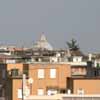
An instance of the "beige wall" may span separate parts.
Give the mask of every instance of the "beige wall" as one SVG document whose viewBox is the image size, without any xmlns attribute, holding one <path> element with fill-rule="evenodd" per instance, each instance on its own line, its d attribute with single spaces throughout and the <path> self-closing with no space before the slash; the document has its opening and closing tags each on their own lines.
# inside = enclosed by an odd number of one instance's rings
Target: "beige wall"
<svg viewBox="0 0 100 100">
<path fill-rule="evenodd" d="M 46 65 L 38 64 L 30 64 L 29 67 L 29 78 L 33 78 L 34 81 L 32 85 L 32 94 L 30 95 L 37 95 L 37 89 L 41 88 L 44 89 L 44 93 L 46 94 L 47 93 L 46 91 L 47 87 L 53 88 L 58 87 L 56 88 L 61 88 L 66 89 L 66 77 L 70 77 L 70 71 L 71 67 L 69 65 L 63 64 L 44 64 Z M 10 79 L 12 83 L 12 97 L 13 99 L 11 100 L 21 100 L 19 99 L 18 98 L 18 89 L 21 88 L 22 82 L 22 80 L 17 78 L 12 78 Z M 45 75 L 46 76 L 42 79 L 39 79 L 38 76 L 38 69 L 44 69 Z M 19 64 L 13 65 L 15 64 L 10 64 L 8 66 L 8 70 L 10 70 L 12 68 L 14 67 L 12 66 L 16 66 L 16 68 L 20 68 L 21 71 L 22 69 L 23 64 Z M 50 69 L 56 69 L 56 78 L 52 79 L 50 77 Z M 29 87 L 28 81 L 27 84 Z"/>
<path fill-rule="evenodd" d="M 12 94 L 12 100 L 20 100 L 22 99 L 18 99 L 18 89 L 22 87 L 22 80 L 20 79 L 13 79 L 12 82 L 12 92 L 13 96 Z"/>
<path fill-rule="evenodd" d="M 47 65 L 37 64 L 33 64 L 32 66 L 32 63 L 29 67 L 29 77 L 32 77 L 34 81 L 32 89 L 33 94 L 37 95 L 35 94 L 37 94 L 37 89 L 41 88 L 44 89 L 46 95 L 46 91 L 47 87 L 55 87 L 62 88 L 66 89 L 66 77 L 69 77 L 70 75 L 70 66 L 65 64 L 47 64 L 49 65 L 45 64 Z M 42 79 L 39 79 L 38 76 L 38 69 L 44 69 L 45 75 L 46 76 Z M 56 78 L 52 79 L 50 77 L 50 69 L 56 69 Z"/>
<path fill-rule="evenodd" d="M 74 94 L 77 94 L 77 90 L 80 88 L 84 89 L 85 94 L 100 94 L 100 79 L 74 79 L 73 82 L 73 86 Z"/>
<path fill-rule="evenodd" d="M 7 71 L 9 71 L 9 76 L 11 73 L 11 69 L 15 69 L 13 68 L 18 69 L 18 74 L 21 75 L 23 74 L 23 72 L 27 74 L 28 76 L 28 66 L 30 65 L 21 63 L 17 63 L 15 64 L 7 64 Z"/>
<path fill-rule="evenodd" d="M 21 72 L 23 69 L 23 64 L 21 63 L 18 63 L 14 64 L 7 64 L 7 69 L 8 71 L 14 68 L 18 68 Z"/>
</svg>

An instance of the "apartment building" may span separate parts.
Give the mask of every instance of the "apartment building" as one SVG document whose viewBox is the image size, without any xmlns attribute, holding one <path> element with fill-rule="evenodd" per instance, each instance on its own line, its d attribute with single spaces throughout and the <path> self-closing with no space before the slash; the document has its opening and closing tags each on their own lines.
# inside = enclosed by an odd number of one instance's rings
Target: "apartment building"
<svg viewBox="0 0 100 100">
<path fill-rule="evenodd" d="M 73 77 L 69 78 L 69 82 L 68 80 L 69 83 L 66 83 L 70 85 L 68 87 L 72 92 L 72 94 L 79 95 L 99 95 L 100 93 L 100 85 L 99 87 L 100 82 L 100 78 L 96 77 L 91 77 L 93 78 L 87 77 Z"/>
<path fill-rule="evenodd" d="M 10 98 L 7 100 L 20 100 L 22 95 L 22 77 L 23 73 L 26 74 L 26 81 L 27 91 L 27 96 L 30 95 L 52 95 L 58 93 L 67 93 L 68 90 L 69 92 L 70 93 L 75 94 L 79 93 L 76 91 L 80 91 L 82 90 L 84 94 L 94 94 L 99 93 L 99 89 L 97 93 L 95 88 L 99 87 L 99 83 L 100 69 L 99 67 L 94 67 L 91 61 L 90 61 L 86 64 L 80 64 L 80 60 L 76 61 L 75 58 L 77 58 L 78 57 L 75 57 L 73 63 L 74 64 L 66 62 L 57 61 L 53 62 L 41 62 L 39 61 L 31 63 L 20 63 L 0 64 L 0 69 L 1 74 L 0 74 L 3 87 L 2 88 L 2 95 L 4 95 L 8 98 Z M 6 78 L 4 79 L 2 78 L 6 76 Z M 89 85 L 90 83 L 94 83 L 90 85 Z M 78 58 L 79 60 L 80 58 L 80 57 Z M 92 86 L 93 88 L 90 87 Z M 91 91 L 88 90 L 90 89 Z M 6 71 L 3 71 L 4 70 Z M 6 92 L 3 92 L 4 91 Z"/>
<path fill-rule="evenodd" d="M 66 91 L 66 77 L 70 77 L 71 76 L 70 71 L 71 69 L 70 65 L 64 64 L 49 64 L 43 63 L 39 63 L 37 64 L 29 64 L 28 74 L 29 75 L 25 77 L 27 78 L 26 81 L 26 85 L 30 91 L 29 95 L 51 95 L 59 93 L 65 93 Z M 9 80 L 9 84 L 8 91 L 10 87 L 12 90 L 8 93 L 11 93 L 9 97 L 9 99 L 13 100 L 17 99 L 15 100 L 19 100 L 21 99 L 21 95 L 22 93 L 20 92 L 22 88 L 22 77 L 20 76 L 11 76 L 13 77 L 9 77 L 8 82 Z M 29 82 L 30 78 L 32 82 L 29 83 Z"/>
<path fill-rule="evenodd" d="M 98 94 L 100 93 L 99 86 L 100 81 L 99 76 L 100 76 L 99 71 L 100 73 L 100 68 L 96 68 L 92 66 L 89 65 L 91 65 L 89 62 L 88 66 L 78 66 L 74 65 L 72 66 L 65 63 L 47 63 L 40 62 L 36 63 L 32 63 L 27 65 L 27 72 L 28 72 L 24 81 L 25 81 L 25 87 L 26 85 L 25 94 L 26 96 L 33 95 L 40 95 L 38 96 L 47 95 L 52 95 L 60 93 L 76 94 Z M 8 96 L 9 100 L 20 100 L 22 97 L 22 83 L 23 85 L 22 78 L 22 74 L 18 74 L 20 73 L 16 74 L 10 74 L 10 76 L 8 78 L 7 89 L 10 90 Z M 21 65 L 16 64 L 16 66 L 20 66 L 18 67 L 21 68 L 23 66 Z M 9 65 L 11 69 L 11 66 L 15 66 L 13 65 Z M 24 65 L 23 67 L 25 67 Z"/>
<path fill-rule="evenodd" d="M 28 64 L 16 63 L 17 64 L 12 63 L 14 64 L 10 64 L 0 63 L 0 97 L 7 98 L 8 98 L 10 91 L 11 90 L 13 89 L 11 88 L 7 88 L 9 87 L 13 84 L 9 84 L 8 79 L 10 79 L 10 77 L 22 77 L 22 75 L 23 73 L 27 75 L 28 73 L 27 69 L 28 71 Z"/>
<path fill-rule="evenodd" d="M 1 58 L 5 61 L 1 63 L 0 64 L 0 81 L 1 79 L 0 88 L 1 93 L 0 95 L 4 96 L 9 100 L 19 100 L 23 99 L 23 95 L 24 97 L 26 96 L 27 97 L 31 95 L 40 95 L 38 96 L 47 95 L 52 95 L 60 93 L 73 94 L 99 94 L 100 92 L 99 86 L 100 82 L 100 67 L 94 66 L 93 62 L 91 55 L 88 56 L 90 57 L 85 56 L 81 51 L 58 50 L 54 50 L 53 48 L 48 42 L 45 36 L 43 34 L 40 39 L 40 40 L 35 43 L 33 48 L 25 50 L 21 49 L 16 49 L 10 50 L 14 53 L 11 55 L 1 55 Z M 23 78 L 23 74 L 27 75 Z M 23 87 L 24 84 L 24 89 Z"/>
<path fill-rule="evenodd" d="M 70 77 L 71 76 L 70 73 L 71 67 L 69 65 L 65 64 L 31 64 L 29 67 L 29 77 L 32 77 L 34 81 L 32 91 L 33 89 L 33 94 L 41 95 L 43 94 L 47 95 L 45 94 L 50 95 L 54 93 L 54 92 L 57 93 L 64 92 L 65 94 L 66 88 L 66 77 Z"/>
</svg>

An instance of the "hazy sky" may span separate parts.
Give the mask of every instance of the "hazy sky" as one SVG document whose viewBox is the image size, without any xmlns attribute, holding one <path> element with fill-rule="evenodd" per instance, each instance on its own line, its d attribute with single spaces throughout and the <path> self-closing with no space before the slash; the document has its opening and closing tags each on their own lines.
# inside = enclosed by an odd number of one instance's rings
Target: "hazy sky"
<svg viewBox="0 0 100 100">
<path fill-rule="evenodd" d="M 10 44 L 15 45 L 15 44 L 20 46 L 22 45 L 31 46 L 33 41 L 34 41 L 38 40 L 42 32 L 44 32 L 47 37 L 48 41 L 52 44 L 53 47 L 58 48 L 65 48 L 66 46 L 66 41 L 68 41 L 72 39 L 73 38 L 77 39 L 81 49 L 86 52 L 95 52 L 100 51 L 100 44 L 99 46 L 100 40 L 100 0 L 0 0 L 0 44 Z"/>
</svg>

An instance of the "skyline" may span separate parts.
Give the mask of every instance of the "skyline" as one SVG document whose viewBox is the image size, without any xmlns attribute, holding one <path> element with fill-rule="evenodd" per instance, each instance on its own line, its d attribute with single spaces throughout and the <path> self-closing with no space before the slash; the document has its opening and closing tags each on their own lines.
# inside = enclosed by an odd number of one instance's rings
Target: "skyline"
<svg viewBox="0 0 100 100">
<path fill-rule="evenodd" d="M 100 41 L 99 36 L 100 38 L 100 27 L 99 29 L 100 23 L 100 0 L 52 0 L 41 0 L 43 1 L 37 0 L 20 0 L 22 1 L 17 0 L 13 1 L 14 0 L 10 0 L 8 1 L 0 1 L 0 44 L 8 44 L 21 46 L 23 45 L 27 46 L 31 46 L 33 43 L 39 39 L 42 32 L 46 35 L 48 42 L 55 48 L 66 48 L 66 41 L 70 41 L 73 38 L 77 40 L 82 51 L 87 52 L 98 52 L 100 51 L 100 47 L 98 44 Z"/>
</svg>

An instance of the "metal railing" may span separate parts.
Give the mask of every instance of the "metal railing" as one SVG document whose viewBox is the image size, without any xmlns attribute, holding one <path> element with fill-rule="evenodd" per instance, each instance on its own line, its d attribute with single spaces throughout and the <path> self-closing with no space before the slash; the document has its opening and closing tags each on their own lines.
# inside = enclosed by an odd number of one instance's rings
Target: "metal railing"
<svg viewBox="0 0 100 100">
<path fill-rule="evenodd" d="M 100 95 L 65 95 L 67 96 L 63 96 L 62 99 L 63 100 L 100 100 Z"/>
<path fill-rule="evenodd" d="M 32 96 L 25 99 L 26 100 L 100 100 L 100 95 L 70 95 L 66 94 L 68 95 L 64 94 L 56 94 L 58 95 L 46 96 L 48 95 L 44 96 Z"/>
</svg>

